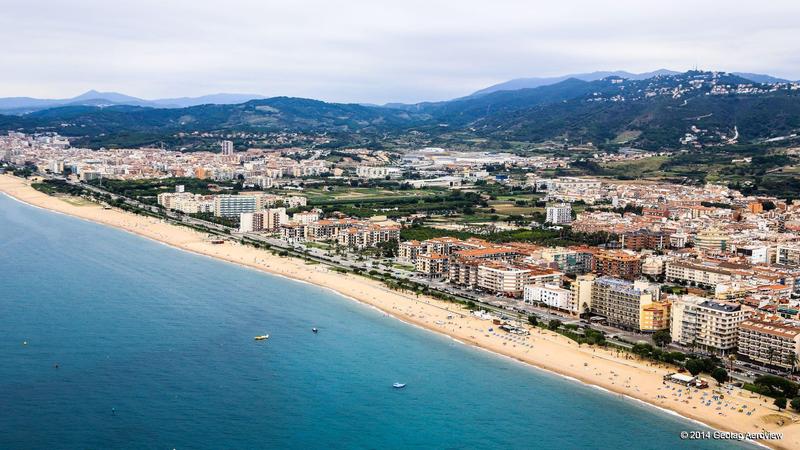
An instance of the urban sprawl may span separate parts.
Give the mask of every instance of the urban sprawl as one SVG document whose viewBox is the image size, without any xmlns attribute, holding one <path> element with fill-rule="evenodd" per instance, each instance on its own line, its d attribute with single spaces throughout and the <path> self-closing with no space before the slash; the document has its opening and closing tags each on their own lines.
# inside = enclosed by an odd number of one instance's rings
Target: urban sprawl
<svg viewBox="0 0 800 450">
<path fill-rule="evenodd" d="M 152 201 L 169 212 L 206 216 L 231 225 L 232 235 L 260 237 L 322 254 L 334 254 L 363 268 L 389 267 L 393 275 L 516 313 L 546 314 L 568 323 L 591 324 L 624 341 L 651 340 L 655 333 L 668 331 L 673 348 L 734 359 L 733 371 L 744 375 L 765 372 L 792 376 L 800 354 L 800 206 L 779 198 L 746 196 L 723 185 L 690 186 L 655 182 L 553 176 L 553 171 L 569 167 L 570 159 L 556 156 L 523 157 L 501 152 L 462 152 L 436 148 L 413 149 L 400 155 L 375 149 L 337 150 L 339 157 L 331 158 L 331 150 L 290 148 L 235 150 L 232 141 L 220 141 L 220 151 L 185 153 L 154 148 L 90 150 L 70 147 L 68 139 L 55 135 L 9 134 L 0 138 L 0 159 L 13 167 L 35 167 L 39 173 L 100 187 L 105 180 L 164 180 L 183 178 L 208 181 L 205 192 L 194 192 L 182 183 L 156 194 Z M 398 215 L 390 204 L 370 216 L 353 217 L 329 207 L 319 208 L 306 191 L 323 191 L 334 182 L 343 187 L 386 183 L 411 195 L 424 191 L 476 193 L 479 201 L 492 201 L 487 185 L 535 195 L 542 209 L 540 223 L 525 216 L 482 222 L 448 220 L 455 212 L 425 210 Z M 492 233 L 534 229 L 609 237 L 602 243 L 553 246 L 526 240 L 495 240 Z M 406 239 L 404 231 L 421 228 L 437 232 L 428 239 Z"/>
</svg>

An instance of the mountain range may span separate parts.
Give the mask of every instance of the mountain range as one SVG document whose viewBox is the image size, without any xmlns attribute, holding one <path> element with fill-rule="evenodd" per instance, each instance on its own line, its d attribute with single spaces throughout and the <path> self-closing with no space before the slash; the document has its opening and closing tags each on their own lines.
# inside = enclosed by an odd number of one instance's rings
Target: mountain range
<svg viewBox="0 0 800 450">
<path fill-rule="evenodd" d="M 27 97 L 18 97 L 0 98 L 0 114 L 25 114 L 45 109 L 63 106 L 107 106 L 118 105 L 141 106 L 156 108 L 181 108 L 205 104 L 237 104 L 246 102 L 250 100 L 267 98 L 265 96 L 254 94 L 237 94 L 223 93 L 207 95 L 196 97 L 186 97 L 146 100 L 115 92 L 99 92 L 95 90 L 91 90 L 75 97 L 63 99 L 42 99 Z"/>
<path fill-rule="evenodd" d="M 208 148 L 202 141 L 204 133 L 305 133 L 335 137 L 336 145 L 382 145 L 390 140 L 441 145 L 468 145 L 472 142 L 483 142 L 485 146 L 503 146 L 513 142 L 532 143 L 546 141 L 593 142 L 597 147 L 631 145 L 646 149 L 659 149 L 755 142 L 800 133 L 800 89 L 789 83 L 760 83 L 741 75 L 716 72 L 691 71 L 684 73 L 658 71 L 650 74 L 604 73 L 588 74 L 583 78 L 608 75 L 596 80 L 569 78 L 550 84 L 513 89 L 524 84 L 510 85 L 449 101 L 408 105 L 398 104 L 379 106 L 332 103 L 300 98 L 276 97 L 229 104 L 201 104 L 183 107 L 170 107 L 120 103 L 149 102 L 121 95 L 85 94 L 76 101 L 20 115 L 0 115 L 0 130 L 53 131 L 72 138 L 76 145 L 116 147 L 145 145 L 165 141 L 181 147 Z M 192 103 L 198 99 L 164 99 L 165 104 Z"/>
<path fill-rule="evenodd" d="M 573 78 L 585 81 L 595 81 L 610 77 L 616 77 L 634 80 L 643 80 L 659 76 L 679 75 L 681 73 L 665 69 L 660 69 L 655 71 L 639 73 L 633 73 L 625 71 L 597 71 L 589 73 L 574 74 L 555 77 L 533 78 L 524 78 L 514 79 L 487 87 L 472 94 L 469 97 L 479 96 L 498 91 L 532 88 L 554 84 L 568 79 Z M 782 79 L 768 75 L 751 73 L 735 72 L 731 74 L 759 83 L 772 83 L 789 82 L 790 80 Z"/>
<path fill-rule="evenodd" d="M 100 107 L 118 105 L 140 106 L 156 108 L 181 108 L 209 104 L 223 105 L 244 103 L 251 100 L 266 99 L 266 95 L 252 94 L 221 93 L 192 97 L 182 97 L 147 100 L 115 92 L 100 92 L 93 89 L 75 97 L 62 99 L 41 99 L 29 97 L 14 97 L 0 98 L 0 114 L 25 114 L 36 111 L 62 106 L 96 106 Z M 570 79 L 576 79 L 584 81 L 595 81 L 610 77 L 617 77 L 632 80 L 642 80 L 660 76 L 678 75 L 679 72 L 663 69 L 649 72 L 635 73 L 624 71 L 599 71 L 550 77 L 519 78 L 496 84 L 477 91 L 467 96 L 455 100 L 469 99 L 500 91 L 511 91 L 551 85 Z M 762 74 L 746 73 L 733 73 L 733 74 L 757 83 L 775 83 L 788 82 L 788 80 Z M 396 103 L 390 103 L 383 106 L 401 109 L 407 109 L 436 103 L 423 102 L 411 105 Z M 364 106 L 379 106 L 370 104 Z"/>
</svg>

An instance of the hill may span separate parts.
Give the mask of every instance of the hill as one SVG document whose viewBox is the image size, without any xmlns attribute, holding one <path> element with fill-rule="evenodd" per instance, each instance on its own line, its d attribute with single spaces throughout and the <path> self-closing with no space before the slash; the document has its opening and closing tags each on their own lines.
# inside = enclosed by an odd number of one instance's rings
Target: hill
<svg viewBox="0 0 800 450">
<path fill-rule="evenodd" d="M 646 149 L 703 147 L 756 142 L 800 132 L 800 83 L 757 83 L 737 75 L 717 72 L 690 71 L 682 74 L 661 74 L 647 79 L 628 79 L 615 75 L 591 82 L 572 78 L 551 85 L 509 91 L 505 90 L 444 102 L 387 106 L 329 103 L 309 99 L 278 97 L 224 105 L 209 104 L 180 108 L 116 105 L 68 105 L 34 112 L 21 116 L 0 116 L 0 130 L 53 131 L 75 138 L 78 145 L 104 146 L 141 145 L 204 132 L 301 133 L 336 136 L 340 145 L 375 145 L 393 138 L 401 143 L 458 145 L 478 139 L 490 145 L 511 142 L 534 143 L 550 140 L 591 142 L 600 147 L 631 145 Z"/>
<path fill-rule="evenodd" d="M 576 79 L 584 81 L 595 81 L 610 77 L 618 77 L 627 79 L 638 80 L 646 79 L 661 75 L 675 75 L 679 73 L 665 69 L 660 69 L 655 71 L 636 74 L 625 71 L 597 71 L 589 73 L 576 74 L 572 74 L 554 77 L 539 77 L 514 79 L 493 85 L 475 92 L 466 98 L 480 96 L 499 91 L 509 91 L 533 88 L 555 84 L 570 79 Z"/>
<path fill-rule="evenodd" d="M 42 99 L 27 97 L 18 97 L 0 98 L 0 114 L 26 114 L 47 109 L 65 106 L 112 106 L 116 105 L 139 106 L 158 108 L 181 108 L 207 104 L 239 104 L 255 99 L 264 99 L 264 96 L 253 94 L 231 94 L 225 93 L 208 95 L 197 97 L 187 97 L 147 100 L 115 92 L 102 92 L 91 90 L 72 98 L 58 99 Z"/>
</svg>

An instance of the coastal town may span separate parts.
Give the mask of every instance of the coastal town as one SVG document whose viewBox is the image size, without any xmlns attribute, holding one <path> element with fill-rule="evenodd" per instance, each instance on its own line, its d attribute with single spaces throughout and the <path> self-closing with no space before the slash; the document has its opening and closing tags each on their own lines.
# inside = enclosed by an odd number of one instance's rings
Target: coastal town
<svg viewBox="0 0 800 450">
<path fill-rule="evenodd" d="M 80 194 L 109 208 L 136 206 L 141 211 L 217 233 L 214 241 L 247 244 L 333 266 L 338 271 L 377 279 L 394 289 L 405 289 L 468 305 L 476 320 L 487 321 L 490 332 L 524 337 L 539 326 L 587 344 L 609 345 L 680 369 L 663 375 L 665 381 L 701 390 L 715 380 L 727 390 L 737 387 L 774 398 L 778 410 L 800 407 L 796 388 L 800 333 L 800 207 L 788 199 L 747 195 L 723 184 L 683 185 L 669 182 L 558 175 L 575 160 L 551 154 L 529 159 L 502 152 L 464 152 L 428 147 L 397 153 L 362 149 L 351 150 L 265 149 L 235 149 L 232 141 L 223 140 L 213 151 L 186 153 L 157 149 L 110 149 L 95 151 L 71 147 L 66 137 L 10 133 L 0 139 L 0 158 L 6 171 L 40 180 L 32 186 L 50 195 Z M 735 407 L 741 415 L 749 414 L 748 408 Z M 510 337 L 515 344 L 524 345 L 521 337 Z"/>
</svg>

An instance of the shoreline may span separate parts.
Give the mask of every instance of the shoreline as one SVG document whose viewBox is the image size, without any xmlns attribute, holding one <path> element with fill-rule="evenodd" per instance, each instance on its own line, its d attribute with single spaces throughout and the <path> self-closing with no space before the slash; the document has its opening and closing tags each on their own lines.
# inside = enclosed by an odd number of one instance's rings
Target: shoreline
<svg viewBox="0 0 800 450">
<path fill-rule="evenodd" d="M 21 203 L 119 229 L 177 249 L 239 265 L 251 269 L 314 285 L 375 309 L 404 323 L 433 332 L 465 345 L 506 357 L 530 367 L 656 408 L 662 412 L 717 430 L 741 433 L 766 431 L 784 434 L 782 440 L 750 442 L 771 448 L 800 448 L 800 426 L 796 414 L 778 411 L 762 397 L 740 390 L 725 392 L 725 401 L 731 400 L 736 407 L 707 407 L 698 393 L 683 389 L 677 394 L 673 386 L 662 384 L 661 376 L 669 370 L 665 365 L 639 360 L 612 350 L 581 346 L 569 339 L 551 331 L 533 328 L 529 337 L 512 337 L 487 331 L 494 326 L 474 317 L 458 305 L 411 294 L 392 291 L 377 281 L 353 275 L 334 272 L 323 264 L 307 265 L 303 260 L 273 255 L 267 251 L 230 242 L 220 245 L 211 244 L 205 234 L 192 229 L 169 224 L 152 217 L 140 216 L 115 209 L 105 210 L 97 204 L 79 206 L 40 192 L 30 187 L 29 181 L 7 175 L 0 175 L 0 191 Z M 751 417 L 738 411 L 738 405 L 746 405 Z M 704 391 L 710 396 L 715 389 L 710 388 Z"/>
</svg>

